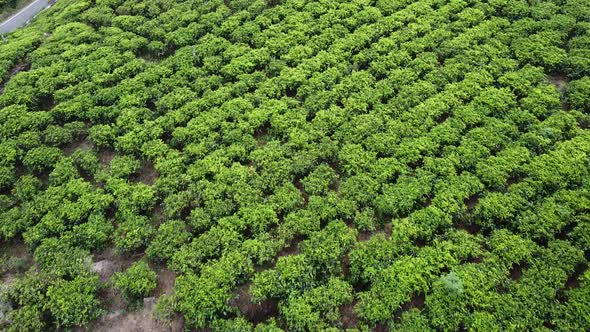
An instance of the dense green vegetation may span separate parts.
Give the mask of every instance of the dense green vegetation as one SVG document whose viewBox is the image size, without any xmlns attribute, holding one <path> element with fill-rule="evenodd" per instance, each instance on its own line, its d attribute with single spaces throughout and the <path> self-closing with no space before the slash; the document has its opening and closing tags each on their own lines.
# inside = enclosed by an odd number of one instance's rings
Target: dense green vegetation
<svg viewBox="0 0 590 332">
<path fill-rule="evenodd" d="M 522 0 L 247 0 L 60 0 L 29 26 L 7 36 L 0 46 L 0 233 L 4 254 L 0 271 L 7 282 L 0 292 L 1 326 L 11 331 L 36 331 L 88 326 L 110 309 L 105 289 L 112 288 L 129 303 L 140 303 L 143 297 L 159 295 L 158 317 L 182 316 L 187 329 L 211 328 L 216 331 L 296 331 L 385 329 L 411 331 L 590 331 L 590 111 L 590 2 L 583 0 L 526 1 Z M 90 267 L 104 254 L 133 261 L 104 281 Z M 158 272 L 169 270 L 176 276 L 173 290 L 160 297 Z M 30 260 L 9 254 L 25 243 Z"/>
</svg>

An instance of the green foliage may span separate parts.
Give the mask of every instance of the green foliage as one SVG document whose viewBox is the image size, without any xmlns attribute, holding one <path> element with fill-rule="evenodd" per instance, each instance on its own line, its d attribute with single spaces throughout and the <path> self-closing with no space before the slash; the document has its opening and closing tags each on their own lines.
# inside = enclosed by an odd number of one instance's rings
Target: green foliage
<svg viewBox="0 0 590 332">
<path fill-rule="evenodd" d="M 110 165 L 110 175 L 117 178 L 125 178 L 133 174 L 139 169 L 140 165 L 139 161 L 130 156 L 116 156 L 111 160 Z"/>
<path fill-rule="evenodd" d="M 212 261 L 209 265 L 203 267 L 201 274 L 198 276 L 192 273 L 186 273 L 176 279 L 175 289 L 175 293 L 177 297 L 177 310 L 182 313 L 187 320 L 188 326 L 192 326 L 200 328 L 233 311 L 228 303 L 234 296 L 232 289 L 239 280 L 245 275 L 253 272 L 252 264 L 248 259 L 238 252 L 233 251 L 228 253 L 216 261 Z"/>
<path fill-rule="evenodd" d="M 42 313 L 37 306 L 24 306 L 9 313 L 10 324 L 7 328 L 7 331 L 13 332 L 22 331 L 29 331 L 33 332 L 38 331 L 43 331 L 46 325 L 43 320 Z"/>
<path fill-rule="evenodd" d="M 337 175 L 332 168 L 324 164 L 322 164 L 317 167 L 307 176 L 301 180 L 306 192 L 310 195 L 318 195 L 327 192 L 332 184 L 337 180 Z"/>
<path fill-rule="evenodd" d="M 85 274 L 89 266 L 89 254 L 85 250 L 69 245 L 66 241 L 61 241 L 55 238 L 49 238 L 42 241 L 35 251 L 34 256 L 35 260 L 39 265 L 42 270 L 59 277 L 73 277 L 79 274 Z"/>
<path fill-rule="evenodd" d="M 98 277 L 85 277 L 79 276 L 70 281 L 61 280 L 48 288 L 47 295 L 48 301 L 46 305 L 59 326 L 83 325 L 97 317 L 100 313 L 99 307 L 100 303 L 95 295 L 98 289 Z"/>
<path fill-rule="evenodd" d="M 567 100 L 573 108 L 587 113 L 590 112 L 590 77 L 586 76 L 580 79 L 570 82 L 567 91 Z"/>
<path fill-rule="evenodd" d="M 302 253 L 305 257 L 308 263 L 312 265 L 316 274 L 337 275 L 341 274 L 341 260 L 356 240 L 356 232 L 350 229 L 347 225 L 340 221 L 335 221 L 330 223 L 322 230 L 314 234 L 307 240 L 303 241 L 300 247 Z"/>
<path fill-rule="evenodd" d="M 118 225 L 114 233 L 114 243 L 118 250 L 122 252 L 128 252 L 136 250 L 147 245 L 151 236 L 154 234 L 155 230 L 151 222 L 147 217 L 139 215 L 127 215 Z"/>
<path fill-rule="evenodd" d="M 147 263 L 144 261 L 139 261 L 134 263 L 127 269 L 123 272 L 115 274 L 113 278 L 113 283 L 115 287 L 127 301 L 131 302 L 139 300 L 150 295 L 157 285 L 157 276 L 155 272 L 151 270 Z"/>
<path fill-rule="evenodd" d="M 339 318 L 339 309 L 341 305 L 352 301 L 352 287 L 344 281 L 334 278 L 330 278 L 327 284 L 312 289 L 299 296 L 289 298 L 287 305 L 280 308 L 285 317 L 289 330 L 298 331 L 306 331 L 326 327 L 336 323 Z"/>
<path fill-rule="evenodd" d="M 307 261 L 305 255 L 292 255 L 279 258 L 274 269 L 266 270 L 255 275 L 253 279 L 250 291 L 255 302 L 266 298 L 279 298 L 288 294 L 293 294 L 301 292 L 313 286 L 313 269 Z"/>
<path fill-rule="evenodd" d="M 117 277 L 119 291 L 132 303 L 154 293 L 155 278 L 147 263 L 166 266 L 175 273 L 174 290 L 158 302 L 159 315 L 166 319 L 182 316 L 186 328 L 220 331 L 332 331 L 345 329 L 354 322 L 359 332 L 381 327 L 405 331 L 491 331 L 588 330 L 587 272 L 590 237 L 590 133 L 590 5 L 585 0 L 549 1 L 502 0 L 484 1 L 383 0 L 330 1 L 60 0 L 23 28 L 6 35 L 0 43 L 0 231 L 6 266 L 0 266 L 6 286 L 6 312 L 13 324 L 0 326 L 2 330 L 58 330 L 83 328 L 100 313 L 97 278 L 90 271 L 92 261 L 131 255 L 145 258 Z"/>
<path fill-rule="evenodd" d="M 162 224 L 158 229 L 154 238 L 146 249 L 145 251 L 148 258 L 155 260 L 166 260 L 172 257 L 173 254 L 190 238 L 191 234 L 186 231 L 186 227 L 183 221 L 177 220 L 173 220 Z"/>
<path fill-rule="evenodd" d="M 28 151 L 23 159 L 23 164 L 28 169 L 33 172 L 39 172 L 44 171 L 50 169 L 61 159 L 63 154 L 61 150 L 57 148 L 49 147 L 39 147 Z"/>
</svg>

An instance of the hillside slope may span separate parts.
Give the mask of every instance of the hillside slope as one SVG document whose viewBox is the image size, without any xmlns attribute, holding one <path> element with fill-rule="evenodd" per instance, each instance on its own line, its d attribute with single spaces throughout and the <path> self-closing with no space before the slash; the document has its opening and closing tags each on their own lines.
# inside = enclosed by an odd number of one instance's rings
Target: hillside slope
<svg viewBox="0 0 590 332">
<path fill-rule="evenodd" d="M 9 35 L 0 44 L 0 225 L 1 249 L 0 328 L 12 331 L 41 331 L 74 328 L 97 330 L 142 322 L 145 329 L 191 329 L 221 331 L 302 331 L 339 330 L 468 331 L 590 330 L 590 116 L 590 2 L 583 0 L 526 1 L 522 0 L 339 0 L 209 0 L 60 0 L 28 26 Z"/>
</svg>

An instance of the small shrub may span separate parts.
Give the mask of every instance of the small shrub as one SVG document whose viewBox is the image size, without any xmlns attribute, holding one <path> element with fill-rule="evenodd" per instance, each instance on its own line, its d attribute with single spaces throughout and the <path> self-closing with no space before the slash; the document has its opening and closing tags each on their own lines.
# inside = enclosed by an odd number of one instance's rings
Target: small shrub
<svg viewBox="0 0 590 332">
<path fill-rule="evenodd" d="M 114 276 L 114 286 L 129 303 L 135 302 L 140 299 L 149 295 L 157 287 L 157 276 L 155 272 L 151 270 L 147 263 L 144 261 L 140 261 L 135 263 L 124 272 L 118 273 Z"/>
</svg>

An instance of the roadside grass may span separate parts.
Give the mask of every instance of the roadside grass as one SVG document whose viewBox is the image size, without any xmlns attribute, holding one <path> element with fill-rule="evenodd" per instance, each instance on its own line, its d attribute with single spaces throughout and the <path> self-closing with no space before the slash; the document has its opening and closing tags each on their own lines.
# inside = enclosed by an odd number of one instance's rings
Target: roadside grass
<svg viewBox="0 0 590 332">
<path fill-rule="evenodd" d="M 11 4 L 4 8 L 0 8 L 0 22 L 4 21 L 32 2 L 34 0 L 16 0 L 13 7 Z"/>
</svg>

